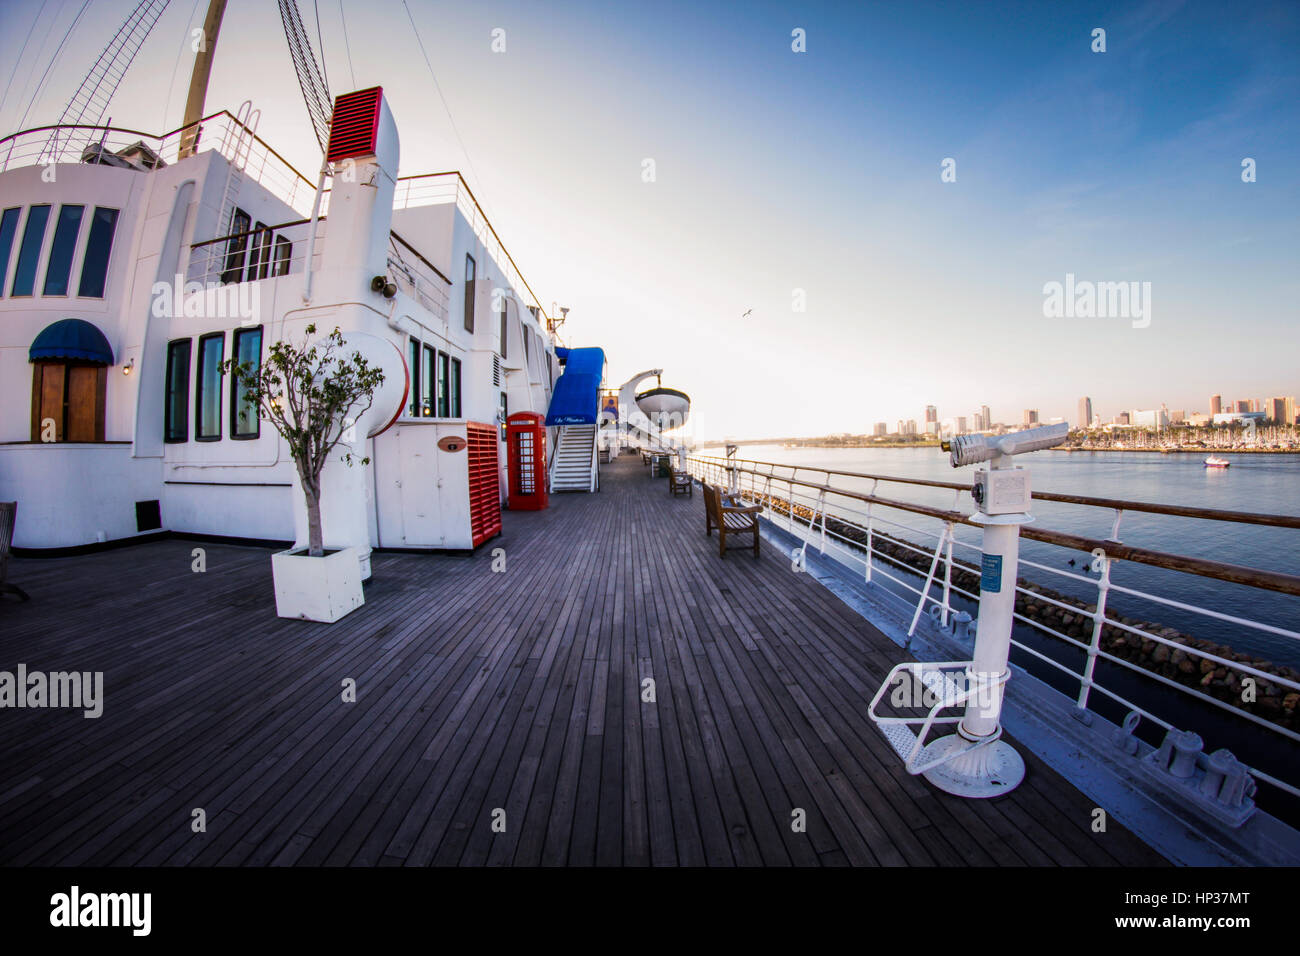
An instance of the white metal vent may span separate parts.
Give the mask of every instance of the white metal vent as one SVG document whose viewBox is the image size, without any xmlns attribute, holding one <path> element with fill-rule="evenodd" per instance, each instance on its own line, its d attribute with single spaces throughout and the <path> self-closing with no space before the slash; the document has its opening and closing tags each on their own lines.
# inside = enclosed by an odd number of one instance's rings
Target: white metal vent
<svg viewBox="0 0 1300 956">
<path fill-rule="evenodd" d="M 494 387 L 499 387 L 501 383 L 501 365 L 499 356 L 493 354 L 493 383 Z"/>
</svg>

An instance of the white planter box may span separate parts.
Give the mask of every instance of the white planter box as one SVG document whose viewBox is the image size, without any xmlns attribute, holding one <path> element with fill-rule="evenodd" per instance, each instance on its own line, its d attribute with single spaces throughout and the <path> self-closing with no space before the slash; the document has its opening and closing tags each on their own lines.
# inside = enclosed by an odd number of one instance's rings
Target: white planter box
<svg viewBox="0 0 1300 956">
<path fill-rule="evenodd" d="M 280 617 L 326 622 L 334 622 L 365 603 L 357 548 L 343 548 L 319 557 L 310 557 L 305 549 L 272 554 L 273 573 L 277 612 Z"/>
</svg>

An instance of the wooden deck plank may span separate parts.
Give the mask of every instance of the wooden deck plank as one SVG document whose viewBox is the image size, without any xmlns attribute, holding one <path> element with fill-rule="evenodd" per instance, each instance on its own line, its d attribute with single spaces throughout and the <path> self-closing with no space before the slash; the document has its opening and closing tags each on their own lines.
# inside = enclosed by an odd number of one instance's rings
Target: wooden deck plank
<svg viewBox="0 0 1300 956">
<path fill-rule="evenodd" d="M 505 535 L 472 555 L 375 553 L 366 604 L 335 626 L 283 621 L 275 616 L 268 549 L 172 539 L 76 557 L 12 560 L 10 575 L 33 599 L 0 604 L 0 660 L 39 670 L 104 671 L 104 717 L 47 709 L 8 710 L 0 757 L 0 864 L 550 865 L 1153 864 L 1162 860 L 1112 819 L 1104 835 L 1089 830 L 1090 801 L 1030 754 L 1026 784 L 996 801 L 960 801 L 908 775 L 866 714 L 870 695 L 903 652 L 764 541 L 759 560 L 740 547 L 720 560 L 715 537 L 704 536 L 702 498 L 675 497 L 634 458 L 603 466 L 600 493 L 555 495 L 548 511 L 505 514 Z M 358 704 L 340 702 L 342 678 L 358 680 Z M 491 549 L 506 548 L 507 573 L 491 573 Z M 189 829 L 193 807 L 207 811 L 207 834 Z M 193 547 L 206 549 L 207 572 L 191 571 Z M 807 832 L 790 828 L 794 808 L 807 811 Z M 506 811 L 505 833 L 490 828 L 497 808 Z M 646 678 L 654 679 L 655 700 L 641 700 Z"/>
</svg>

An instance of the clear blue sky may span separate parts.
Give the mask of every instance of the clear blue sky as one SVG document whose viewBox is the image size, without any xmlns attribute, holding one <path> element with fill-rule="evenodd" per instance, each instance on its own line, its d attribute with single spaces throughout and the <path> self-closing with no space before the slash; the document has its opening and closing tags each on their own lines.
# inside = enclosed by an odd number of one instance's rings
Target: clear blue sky
<svg viewBox="0 0 1300 956">
<path fill-rule="evenodd" d="M 989 403 L 996 419 L 1018 421 L 1025 406 L 1074 421 L 1077 397 L 1090 394 L 1099 415 L 1160 405 L 1205 411 L 1211 391 L 1238 398 L 1300 393 L 1300 5 L 1293 3 L 464 3 L 409 2 L 460 134 L 453 132 L 398 0 L 343 0 L 352 55 L 349 67 L 338 0 L 320 2 L 324 49 L 333 91 L 376 84 L 386 87 L 403 139 L 403 173 L 462 168 L 542 300 L 569 306 L 568 344 L 604 346 L 615 383 L 644 368 L 663 366 L 664 382 L 692 393 L 698 437 L 750 437 L 868 430 L 873 422 L 917 417 L 932 403 L 944 419 Z M 263 111 L 261 135 L 307 170 L 318 163 L 273 3 L 231 0 L 209 95 L 209 110 L 252 98 Z M 115 124 L 158 130 L 179 125 L 191 55 L 183 40 L 207 3 L 174 0 L 110 109 Z M 18 69 L 0 108 L 0 128 L 14 130 L 80 0 L 34 3 L 0 0 L 0 83 Z M 1151 326 L 1138 329 L 1125 319 L 1044 318 L 1042 287 L 1069 272 L 1082 280 L 1151 282 Z M 50 123 L 134 0 L 99 0 L 85 13 L 24 125 Z M 1256 159 L 1258 182 L 1241 182 L 1242 158 Z M 957 182 L 940 182 L 940 162 L 956 159 Z M 791 52 L 792 29 L 806 30 L 807 53 Z M 1091 52 L 1093 27 L 1106 29 L 1106 53 Z M 505 29 L 506 53 L 492 52 L 492 29 Z M 656 182 L 642 182 L 644 159 L 655 160 Z M 315 31 L 313 4 L 299 0 L 310 32 Z M 791 309 L 796 288 L 806 295 L 806 312 Z"/>
</svg>

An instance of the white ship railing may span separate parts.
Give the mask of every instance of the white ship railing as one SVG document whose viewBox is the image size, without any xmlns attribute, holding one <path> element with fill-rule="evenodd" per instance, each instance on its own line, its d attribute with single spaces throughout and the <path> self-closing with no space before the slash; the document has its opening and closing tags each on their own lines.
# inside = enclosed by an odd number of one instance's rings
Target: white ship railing
<svg viewBox="0 0 1300 956">
<path fill-rule="evenodd" d="M 522 274 L 468 185 L 459 171 L 444 172 L 401 177 L 397 180 L 393 204 L 396 210 L 451 203 L 455 203 L 489 256 L 501 271 L 506 283 L 521 293 L 526 292 L 531 299 L 531 305 L 538 310 L 538 319 L 548 330 L 552 328 L 552 319 Z"/>
<path fill-rule="evenodd" d="M 908 641 L 926 610 L 945 628 L 956 611 L 952 603 L 958 595 L 978 604 L 979 596 L 953 583 L 954 551 L 971 555 L 963 570 L 979 569 L 980 547 L 954 537 L 955 526 L 970 523 L 959 507 L 969 500 L 969 485 L 850 472 L 807 466 L 700 456 L 688 459 L 688 469 L 696 479 L 737 489 L 743 498 L 759 502 L 786 501 L 791 507 L 766 509 L 764 517 L 800 540 L 848 566 L 860 567 L 867 585 L 883 579 L 915 597 Z M 1075 707 L 1086 711 L 1094 691 L 1166 730 L 1175 725 L 1097 680 L 1096 663 L 1101 659 L 1249 722 L 1270 734 L 1300 742 L 1299 733 L 1113 654 L 1102 648 L 1103 627 L 1116 628 L 1224 668 L 1299 693 L 1299 682 L 1106 616 L 1107 602 L 1112 594 L 1123 594 L 1300 643 L 1300 632 L 1116 584 L 1110 574 L 1119 562 L 1130 561 L 1300 597 L 1300 577 L 1127 546 L 1117 540 L 1121 521 L 1127 511 L 1154 513 L 1300 529 L 1300 517 L 1222 511 L 1038 492 L 1032 497 L 1114 510 L 1111 538 L 1103 541 L 1031 526 L 1020 529 L 1023 537 L 1090 554 L 1095 578 L 1020 557 L 1021 568 L 1060 576 L 1095 589 L 1096 598 L 1088 608 L 1079 608 L 1018 584 L 1017 592 L 1090 621 L 1090 637 L 1083 641 L 1017 612 L 1014 620 L 1084 653 L 1084 666 L 1079 672 L 1013 638 L 1012 645 L 1058 673 L 1066 675 L 1077 688 Z M 880 482 L 952 490 L 953 506 L 948 510 L 875 495 Z M 899 571 L 902 563 L 876 545 L 883 532 L 890 543 L 928 562 L 928 574 L 906 565 L 908 574 L 925 578 L 920 588 Z M 1252 776 L 1293 796 L 1300 796 L 1299 780 L 1286 780 L 1250 766 Z M 830 482 L 835 478 L 871 481 L 869 493 L 833 486 Z M 854 540 L 828 526 L 828 518 L 863 533 L 865 541 Z M 930 543 L 925 548 L 906 538 L 903 533 Z M 925 517 L 925 522 L 903 520 L 896 515 Z"/>
<path fill-rule="evenodd" d="M 116 154 L 141 144 L 169 166 L 178 161 L 182 136 L 189 127 L 183 127 L 163 134 L 153 134 L 121 127 L 62 124 L 25 130 L 0 139 L 0 172 L 26 166 L 84 162 L 86 156 L 98 152 Z M 304 217 L 310 214 L 316 186 L 278 153 L 225 110 L 199 120 L 198 152 L 215 148 L 229 161 L 235 161 L 238 148 L 245 178 L 258 183 Z M 246 145 L 239 146 L 242 132 Z"/>
<path fill-rule="evenodd" d="M 25 166 L 84 162 L 88 151 L 115 154 L 141 144 L 168 166 L 178 161 L 182 137 L 191 127 L 184 127 L 159 135 L 121 127 L 63 124 L 33 128 L 0 138 L 0 172 Z M 228 111 L 219 111 L 199 120 L 196 151 L 215 149 L 231 162 L 242 161 L 244 177 L 261 185 L 305 219 L 311 215 L 316 189 L 315 181 L 307 177 Z M 527 282 L 473 193 L 458 170 L 438 173 L 398 177 L 392 206 L 396 210 L 454 202 L 508 284 L 516 290 L 526 292 L 546 329 L 553 329 L 553 320 Z M 447 286 L 451 282 L 430 263 L 413 264 L 408 248 L 395 251 L 390 247 L 389 263 L 400 274 L 394 277 L 401 284 L 405 279 L 413 296 L 436 312 L 441 298 L 442 315 L 446 315 L 446 290 L 427 275 L 423 283 L 408 273 L 436 273 Z M 330 191 L 325 188 L 319 215 L 327 217 Z M 219 271 L 205 268 L 205 275 Z"/>
</svg>

